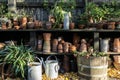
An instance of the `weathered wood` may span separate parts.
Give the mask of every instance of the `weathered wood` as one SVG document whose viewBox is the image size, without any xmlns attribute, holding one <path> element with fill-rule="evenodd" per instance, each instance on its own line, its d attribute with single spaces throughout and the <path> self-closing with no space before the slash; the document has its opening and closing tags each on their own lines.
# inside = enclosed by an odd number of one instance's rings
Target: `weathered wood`
<svg viewBox="0 0 120 80">
<path fill-rule="evenodd" d="M 78 56 L 77 60 L 78 66 L 78 73 L 80 76 L 82 78 L 86 80 L 107 80 L 107 70 L 108 64 L 107 57 L 89 57 L 89 58 Z"/>
</svg>

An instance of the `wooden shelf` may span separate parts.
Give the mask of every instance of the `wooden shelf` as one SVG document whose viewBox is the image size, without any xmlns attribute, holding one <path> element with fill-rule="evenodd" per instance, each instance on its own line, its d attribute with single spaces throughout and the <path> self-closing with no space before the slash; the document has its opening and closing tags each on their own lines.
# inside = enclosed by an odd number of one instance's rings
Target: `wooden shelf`
<svg viewBox="0 0 120 80">
<path fill-rule="evenodd" d="M 28 31 L 33 32 L 37 31 L 35 32 L 120 32 L 120 30 L 108 30 L 106 29 L 107 30 L 103 29 L 99 30 L 89 29 L 74 29 L 70 30 L 58 29 L 49 29 L 51 30 L 43 29 L 21 29 L 17 30 L 13 29 L 3 30 L 1 28 L 0 32 L 6 32 L 19 31 L 23 31 L 27 32 Z"/>
<path fill-rule="evenodd" d="M 33 52 L 36 54 L 45 55 L 74 55 L 71 53 L 58 53 L 54 52 L 46 53 L 38 51 Z"/>
<path fill-rule="evenodd" d="M 116 52 L 108 52 L 108 54 L 115 55 L 119 54 L 120 56 L 120 53 Z"/>
</svg>

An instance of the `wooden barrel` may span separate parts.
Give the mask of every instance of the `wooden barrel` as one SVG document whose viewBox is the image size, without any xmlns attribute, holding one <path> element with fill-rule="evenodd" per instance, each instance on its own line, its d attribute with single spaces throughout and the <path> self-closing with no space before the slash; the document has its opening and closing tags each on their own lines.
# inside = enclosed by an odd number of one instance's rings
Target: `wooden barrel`
<svg viewBox="0 0 120 80">
<path fill-rule="evenodd" d="M 107 57 L 90 57 L 88 58 L 79 56 L 77 57 L 78 69 L 78 73 L 81 79 L 82 78 L 84 80 L 107 80 L 107 70 L 108 64 Z"/>
</svg>

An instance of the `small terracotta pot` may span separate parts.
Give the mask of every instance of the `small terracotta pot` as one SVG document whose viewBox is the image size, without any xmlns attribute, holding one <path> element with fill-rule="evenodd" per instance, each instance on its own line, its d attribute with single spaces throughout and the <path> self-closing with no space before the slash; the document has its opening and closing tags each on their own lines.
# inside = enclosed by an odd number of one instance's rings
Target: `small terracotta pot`
<svg viewBox="0 0 120 80">
<path fill-rule="evenodd" d="M 115 64 L 116 63 L 120 63 L 120 55 L 114 55 L 113 57 L 114 59 Z"/>
<path fill-rule="evenodd" d="M 63 46 L 60 42 L 60 44 L 58 44 L 58 53 L 63 53 Z"/>
<path fill-rule="evenodd" d="M 2 23 L 2 29 L 5 29 L 3 30 L 7 29 L 6 23 Z"/>
<path fill-rule="evenodd" d="M 41 21 L 35 20 L 34 23 L 35 29 L 39 29 L 42 28 L 43 24 Z"/>
<path fill-rule="evenodd" d="M 34 22 L 28 22 L 27 24 L 27 28 L 30 29 L 34 29 Z"/>
<path fill-rule="evenodd" d="M 74 29 L 75 28 L 75 24 L 76 23 L 72 22 L 70 24 L 70 29 Z"/>
<path fill-rule="evenodd" d="M 21 27 L 22 29 L 26 29 L 27 25 L 27 17 L 22 17 L 21 22 Z"/>
<path fill-rule="evenodd" d="M 51 29 L 52 27 L 52 23 L 50 22 L 46 22 L 45 30 L 46 29 Z"/>
<path fill-rule="evenodd" d="M 115 28 L 115 22 L 113 21 L 108 21 L 107 24 L 107 28 L 110 29 L 114 30 Z"/>
<path fill-rule="evenodd" d="M 85 27 L 85 25 L 83 24 L 79 24 L 78 27 L 80 29 L 84 29 Z"/>
<path fill-rule="evenodd" d="M 96 23 L 96 28 L 99 29 L 103 29 L 103 27 L 104 23 Z"/>
<path fill-rule="evenodd" d="M 113 51 L 116 52 L 120 52 L 120 39 L 119 38 L 115 38 L 113 44 Z"/>
<path fill-rule="evenodd" d="M 120 29 L 120 21 L 119 21 L 117 22 L 116 23 L 116 29 Z"/>
<path fill-rule="evenodd" d="M 51 40 L 51 33 L 43 33 L 43 37 L 45 41 L 47 41 Z"/>
</svg>

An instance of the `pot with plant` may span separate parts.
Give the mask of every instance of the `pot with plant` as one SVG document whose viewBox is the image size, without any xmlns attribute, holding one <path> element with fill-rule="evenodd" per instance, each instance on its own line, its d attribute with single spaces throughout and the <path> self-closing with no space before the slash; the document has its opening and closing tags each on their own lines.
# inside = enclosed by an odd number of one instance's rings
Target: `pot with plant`
<svg viewBox="0 0 120 80">
<path fill-rule="evenodd" d="M 18 46 L 19 45 L 15 45 L 13 42 L 13 45 L 9 45 L 5 46 L 5 48 L 4 49 L 0 51 L 0 60 L 2 64 L 3 62 L 2 69 L 2 80 L 5 80 L 5 74 L 9 75 L 7 76 L 9 77 L 13 77 L 14 75 L 14 78 L 19 77 L 22 79 L 25 78 L 25 77 L 27 73 L 27 68 L 28 58 L 30 61 L 34 61 L 34 55 L 32 50 L 30 49 L 32 48 L 28 48 L 26 47 L 22 44 Z M 8 65 L 8 68 L 5 68 L 7 69 L 7 73 L 5 73 L 5 69 L 3 68 L 7 65 Z"/>
<path fill-rule="evenodd" d="M 27 23 L 27 28 L 30 29 L 34 29 L 34 25 L 33 18 L 31 17 L 29 17 L 29 19 Z"/>
<path fill-rule="evenodd" d="M 108 80 L 107 77 L 107 69 L 108 65 L 107 54 L 105 52 L 101 52 L 93 51 L 95 50 L 91 47 L 90 47 L 87 52 L 78 52 L 77 60 L 78 66 L 78 74 L 79 74 L 81 78 L 88 80 Z"/>
</svg>

